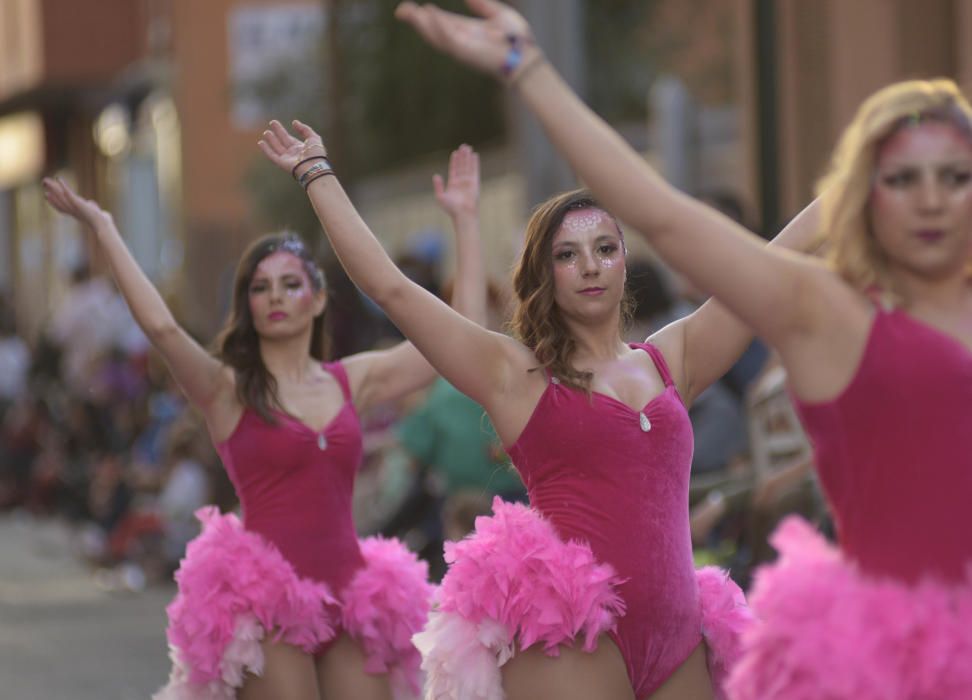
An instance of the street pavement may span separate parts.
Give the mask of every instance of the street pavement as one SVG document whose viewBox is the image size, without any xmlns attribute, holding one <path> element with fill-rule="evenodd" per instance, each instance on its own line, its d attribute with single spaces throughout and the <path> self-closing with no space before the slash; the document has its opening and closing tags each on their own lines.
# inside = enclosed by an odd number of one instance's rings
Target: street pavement
<svg viewBox="0 0 972 700">
<path fill-rule="evenodd" d="M 80 563 L 74 553 L 73 536 L 66 525 L 8 514 L 0 516 L 0 700 L 145 700 L 164 683 L 168 672 L 164 608 L 176 591 L 171 584 L 136 593 L 111 591 L 97 584 L 94 573 Z"/>
</svg>

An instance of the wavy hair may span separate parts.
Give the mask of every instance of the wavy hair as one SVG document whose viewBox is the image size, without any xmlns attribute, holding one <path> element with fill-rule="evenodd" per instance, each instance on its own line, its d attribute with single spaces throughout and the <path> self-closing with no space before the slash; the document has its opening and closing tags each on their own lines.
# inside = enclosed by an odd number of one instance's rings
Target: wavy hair
<svg viewBox="0 0 972 700">
<path fill-rule="evenodd" d="M 552 246 L 552 241 L 567 214 L 572 211 L 587 209 L 604 209 L 588 190 L 580 189 L 559 194 L 539 205 L 533 212 L 527 224 L 523 250 L 513 273 L 513 287 L 516 298 L 515 306 L 509 326 L 513 336 L 533 351 L 540 364 L 536 369 L 547 369 L 564 384 L 590 393 L 593 373 L 589 371 L 579 371 L 572 366 L 571 361 L 576 350 L 576 342 L 569 330 L 555 301 Z M 626 292 L 619 307 L 619 318 L 623 328 L 632 318 L 633 304 L 630 295 Z"/>
<path fill-rule="evenodd" d="M 839 140 L 829 170 L 817 183 L 822 209 L 822 227 L 828 246 L 827 261 L 847 282 L 860 291 L 877 288 L 890 304 L 900 304 L 904 299 L 904 293 L 891 274 L 886 254 L 881 248 L 872 231 L 869 203 L 880 148 L 900 130 L 928 121 L 955 124 L 972 142 L 972 108 L 953 81 L 946 79 L 905 81 L 891 85 L 875 93 L 863 103 Z"/>
<path fill-rule="evenodd" d="M 302 239 L 296 233 L 287 232 L 265 236 L 253 242 L 244 252 L 237 267 L 233 288 L 232 308 L 229 318 L 216 339 L 214 355 L 234 371 L 237 397 L 242 404 L 252 409 L 267 422 L 276 424 L 273 410 L 284 410 L 279 398 L 276 381 L 264 364 L 260 353 L 259 338 L 254 325 L 249 303 L 249 290 L 257 267 L 262 260 L 277 252 L 287 252 L 299 258 L 315 292 L 323 291 L 326 287 L 324 274 Z M 328 351 L 328 337 L 325 323 L 326 311 L 313 318 L 309 352 L 312 357 L 323 363 Z"/>
</svg>

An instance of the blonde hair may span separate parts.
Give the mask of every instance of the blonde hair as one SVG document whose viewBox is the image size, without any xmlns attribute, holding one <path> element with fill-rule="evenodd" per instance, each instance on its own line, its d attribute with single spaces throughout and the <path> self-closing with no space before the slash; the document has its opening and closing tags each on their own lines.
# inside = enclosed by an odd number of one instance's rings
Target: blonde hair
<svg viewBox="0 0 972 700">
<path fill-rule="evenodd" d="M 817 184 L 822 210 L 822 228 L 828 244 L 827 262 L 850 284 L 861 291 L 877 288 L 889 304 L 900 304 L 904 299 L 904 294 L 890 274 L 886 256 L 872 234 L 868 204 L 880 146 L 901 129 L 927 120 L 954 124 L 972 138 L 972 108 L 953 81 L 947 79 L 902 81 L 880 90 L 863 103 L 839 140 L 829 171 Z"/>
</svg>

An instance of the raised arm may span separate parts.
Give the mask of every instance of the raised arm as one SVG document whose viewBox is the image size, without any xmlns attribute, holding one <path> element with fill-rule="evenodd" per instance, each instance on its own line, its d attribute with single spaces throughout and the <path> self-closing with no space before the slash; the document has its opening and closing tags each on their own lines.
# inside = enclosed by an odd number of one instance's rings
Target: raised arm
<svg viewBox="0 0 972 700">
<path fill-rule="evenodd" d="M 43 181 L 45 197 L 56 210 L 75 219 L 92 232 L 95 240 L 105 255 L 112 274 L 137 323 L 164 359 L 177 382 L 191 403 L 201 410 L 209 422 L 215 417 L 211 414 L 232 395 L 232 374 L 203 348 L 176 322 L 161 296 L 132 257 L 114 223 L 112 216 L 94 201 L 80 197 L 61 180 L 48 178 Z"/>
<path fill-rule="evenodd" d="M 713 298 L 707 301 L 693 313 L 662 328 L 650 338 L 651 342 L 663 349 L 668 357 L 681 357 L 681 362 L 673 363 L 680 394 L 687 405 L 691 405 L 695 398 L 726 373 L 741 356 L 753 339 L 753 331 L 719 301 Z M 819 241 L 820 201 L 815 200 L 795 217 L 768 245 L 803 252 L 811 252 Z"/>
<path fill-rule="evenodd" d="M 451 153 L 447 181 L 437 174 L 433 177 L 433 186 L 438 203 L 450 217 L 456 242 L 455 267 L 452 306 L 459 313 L 484 327 L 486 320 L 486 288 L 478 217 L 479 187 L 480 180 L 478 155 L 466 144 Z M 364 352 L 345 359 L 344 363 L 348 371 L 356 404 L 362 411 L 372 404 L 393 400 L 425 386 L 437 376 L 437 372 L 409 340 L 386 350 Z"/>
<path fill-rule="evenodd" d="M 321 172 L 328 171 L 326 152 L 319 136 L 306 125 L 295 121 L 294 128 L 301 138 L 295 138 L 275 120 L 259 144 L 262 151 L 278 166 L 299 178 L 304 177 L 309 197 L 335 252 L 353 282 L 377 303 L 436 369 L 460 390 L 488 408 L 505 389 L 513 360 L 522 356 L 522 347 L 505 336 L 490 332 L 454 310 L 405 276 L 394 264 L 353 206 L 333 172 L 325 174 L 311 171 L 319 163 L 323 164 Z M 469 311 L 462 297 L 485 293 L 481 281 L 474 291 L 460 268 L 454 298 L 457 307 Z M 478 230 L 465 225 L 456 231 L 460 249 Z M 458 249 L 456 258 L 460 265 L 480 256 Z"/>
<path fill-rule="evenodd" d="M 453 289 L 454 300 L 453 307 L 463 315 L 484 328 L 487 323 L 487 288 L 479 225 L 480 174 L 479 155 L 469 146 L 464 144 L 450 154 L 448 174 L 446 180 L 436 173 L 433 178 L 433 187 L 438 204 L 449 217 L 457 240 L 455 281 Z"/>
<path fill-rule="evenodd" d="M 411 24 L 431 45 L 489 74 L 505 76 L 543 126 L 551 140 L 583 180 L 611 212 L 637 229 L 666 261 L 695 284 L 713 295 L 787 356 L 799 357 L 799 367 L 819 361 L 818 351 L 831 352 L 835 347 L 824 335 L 858 322 L 864 312 L 854 292 L 818 261 L 777 248 L 767 248 L 761 240 L 726 217 L 671 187 L 616 133 L 574 95 L 533 42 L 529 25 L 515 10 L 492 0 L 467 0 L 471 9 L 481 17 L 465 17 L 432 6 L 403 3 L 396 12 L 399 18 Z M 839 317 L 847 308 L 853 312 L 845 325 Z M 805 342 L 810 336 L 815 342 L 812 347 Z"/>
</svg>

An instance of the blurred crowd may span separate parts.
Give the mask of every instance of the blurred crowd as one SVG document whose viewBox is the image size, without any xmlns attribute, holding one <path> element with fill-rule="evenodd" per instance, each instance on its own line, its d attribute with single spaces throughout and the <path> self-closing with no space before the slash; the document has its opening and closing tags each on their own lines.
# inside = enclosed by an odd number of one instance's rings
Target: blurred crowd
<svg viewBox="0 0 972 700">
<path fill-rule="evenodd" d="M 0 297 L 0 510 L 41 518 L 58 518 L 70 523 L 78 552 L 107 588 L 137 590 L 155 581 L 169 581 L 198 525 L 192 513 L 209 502 L 226 511 L 239 507 L 201 419 L 190 409 L 159 358 L 136 325 L 111 280 L 81 270 L 36 339 L 30 345 L 16 334 L 10 302 Z M 699 563 L 721 563 L 745 586 L 754 565 L 773 557 L 765 538 L 782 515 L 795 510 L 826 527 L 826 513 L 811 476 L 809 451 L 784 391 L 785 378 L 764 346 L 756 341 L 725 378 L 701 395 L 689 411 L 695 435 L 691 497 L 693 538 Z M 489 513 L 493 497 L 526 501 L 526 492 L 481 408 L 440 378 L 424 392 L 364 416 L 365 458 L 356 485 L 354 513 L 359 533 L 400 536 L 427 561 L 436 580 L 443 574 L 442 544 L 470 532 L 477 516 Z M 636 304 L 625 340 L 641 341 L 659 327 L 691 312 L 704 300 L 700 294 L 649 259 L 629 260 L 629 285 Z M 337 356 L 397 342 L 401 336 L 373 304 L 356 292 L 337 267 L 330 269 L 332 355 Z M 396 262 L 417 282 L 447 299 L 451 285 L 441 275 L 442 249 L 427 236 Z M 490 327 L 501 330 L 509 310 L 509 291 L 493 281 L 489 284 Z"/>
</svg>

